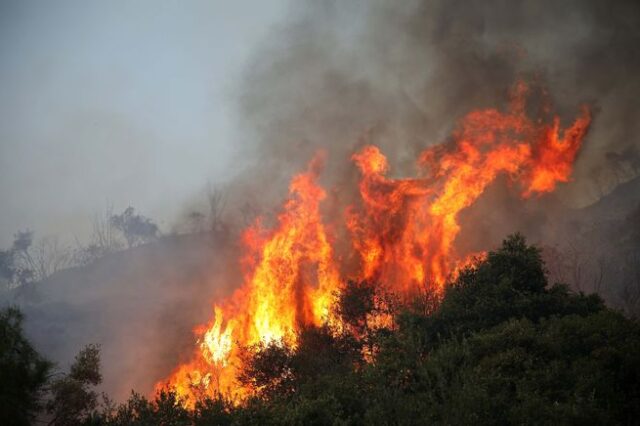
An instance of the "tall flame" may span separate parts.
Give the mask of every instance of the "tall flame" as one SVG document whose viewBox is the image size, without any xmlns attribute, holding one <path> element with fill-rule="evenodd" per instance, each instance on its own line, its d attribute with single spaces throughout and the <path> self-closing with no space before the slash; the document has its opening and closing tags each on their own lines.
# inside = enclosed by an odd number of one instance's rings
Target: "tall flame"
<svg viewBox="0 0 640 426">
<path fill-rule="evenodd" d="M 307 171 L 294 177 L 289 188 L 289 196 L 273 230 L 264 230 L 258 221 L 242 235 L 248 253 L 242 261 L 246 267 L 244 283 L 229 299 L 214 307 L 213 322 L 195 331 L 200 338 L 191 362 L 179 365 L 167 382 L 191 407 L 200 396 L 221 393 L 241 399 L 249 391 L 236 384 L 235 378 L 242 367 L 241 347 L 263 343 L 280 342 L 295 345 L 296 332 L 303 325 L 337 321 L 332 315 L 332 301 L 346 278 L 361 280 L 370 280 L 400 295 L 407 295 L 418 289 L 426 289 L 440 295 L 449 278 L 470 258 L 455 253 L 453 245 L 461 229 L 458 220 L 459 213 L 474 203 L 487 187 L 500 175 L 507 175 L 519 188 L 523 197 L 553 191 L 557 183 L 569 181 L 573 163 L 591 122 L 591 115 L 588 107 L 583 107 L 581 115 L 565 130 L 561 132 L 558 116 L 549 123 L 528 118 L 525 112 L 528 86 L 519 82 L 513 90 L 509 110 L 502 112 L 493 108 L 471 112 L 459 124 L 448 143 L 433 146 L 424 150 L 417 161 L 418 175 L 414 178 L 390 178 L 388 160 L 377 147 L 368 145 L 353 155 L 352 159 L 361 174 L 359 186 L 360 199 L 345 208 L 344 222 L 357 265 L 354 271 L 336 258 L 320 209 L 326 194 L 317 182 L 321 161 L 319 156 L 312 161 Z"/>
<path fill-rule="evenodd" d="M 293 178 L 289 188 L 289 196 L 279 217 L 277 228 L 271 231 L 262 230 L 259 221 L 243 234 L 243 241 L 249 252 L 243 262 L 248 266 L 245 282 L 224 305 L 214 307 L 214 321 L 199 332 L 202 336 L 196 354 L 190 363 L 179 366 L 170 379 L 178 394 L 186 398 L 188 405 L 192 405 L 198 397 L 205 395 L 212 396 L 217 392 L 223 392 L 237 398 L 245 395 L 245 390 L 236 386 L 234 380 L 241 363 L 241 346 L 250 346 L 260 343 L 283 342 L 295 344 L 295 333 L 301 324 L 320 324 L 330 319 L 332 295 L 339 289 L 340 278 L 333 257 L 333 251 L 320 215 L 320 203 L 326 196 L 325 191 L 317 185 L 316 180 L 321 161 L 318 157 L 311 162 L 308 171 Z"/>
</svg>

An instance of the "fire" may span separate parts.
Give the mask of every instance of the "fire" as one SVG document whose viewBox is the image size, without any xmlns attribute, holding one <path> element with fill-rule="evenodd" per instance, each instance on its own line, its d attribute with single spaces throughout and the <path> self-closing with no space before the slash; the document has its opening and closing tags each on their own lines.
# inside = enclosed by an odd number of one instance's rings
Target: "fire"
<svg viewBox="0 0 640 426">
<path fill-rule="evenodd" d="M 333 257 L 333 252 L 320 213 L 320 202 L 326 197 L 326 193 L 316 182 L 321 161 L 319 156 L 311 163 L 307 172 L 294 177 L 289 188 L 289 197 L 278 219 L 279 226 L 270 232 L 262 230 L 259 221 L 244 233 L 243 240 L 248 252 L 244 262 L 248 269 L 244 286 L 238 289 L 225 305 L 214 307 L 214 321 L 198 333 L 202 336 L 196 355 L 190 363 L 180 366 L 169 381 L 191 406 L 200 395 L 214 396 L 216 392 L 223 392 L 237 398 L 244 396 L 245 390 L 235 386 L 234 380 L 241 363 L 241 347 L 276 342 L 295 343 L 295 333 L 300 324 L 320 324 L 331 319 L 330 306 L 333 294 L 339 289 L 340 279 Z"/>
<path fill-rule="evenodd" d="M 561 131 L 559 118 L 554 116 L 550 123 L 529 118 L 526 113 L 527 85 L 518 82 L 513 91 L 509 110 L 488 109 L 471 112 L 461 120 L 448 143 L 433 146 L 423 151 L 417 162 L 417 178 L 388 178 L 390 167 L 384 154 L 375 146 L 365 146 L 351 157 L 361 175 L 358 200 L 345 208 L 345 215 L 330 224 L 345 227 L 352 253 L 348 258 L 338 258 L 334 251 L 335 236 L 330 236 L 320 206 L 327 194 L 317 182 L 322 164 L 320 155 L 312 161 L 307 171 L 294 177 L 289 188 L 289 195 L 273 229 L 263 229 L 259 220 L 242 235 L 248 253 L 243 260 L 246 271 L 243 285 L 227 300 L 215 307 L 212 322 L 196 331 L 199 341 L 190 362 L 180 365 L 167 381 L 190 407 L 200 396 L 221 393 L 240 400 L 250 391 L 239 386 L 235 379 L 242 366 L 242 347 L 275 342 L 296 345 L 296 331 L 306 324 L 337 323 L 332 314 L 332 301 L 346 279 L 365 280 L 376 283 L 402 297 L 422 288 L 439 295 L 452 275 L 471 261 L 473 254 L 455 253 L 454 243 L 461 229 L 458 220 L 459 213 L 471 205 L 498 176 L 506 174 L 524 197 L 553 191 L 557 183 L 569 181 L 573 163 L 591 122 L 590 109 L 583 107 L 581 114 L 567 129 Z"/>
</svg>

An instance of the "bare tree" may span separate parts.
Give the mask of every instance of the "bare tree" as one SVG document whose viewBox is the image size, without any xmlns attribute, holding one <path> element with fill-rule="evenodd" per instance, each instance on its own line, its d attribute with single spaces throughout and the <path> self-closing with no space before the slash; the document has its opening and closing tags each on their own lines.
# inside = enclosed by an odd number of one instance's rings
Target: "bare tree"
<svg viewBox="0 0 640 426">
<path fill-rule="evenodd" d="M 563 283 L 580 292 L 591 292 L 600 294 L 605 290 L 604 285 L 607 279 L 610 279 L 612 259 L 610 255 L 604 252 L 597 246 L 583 239 L 569 242 L 562 246 L 544 248 L 544 258 L 550 281 L 554 283 Z"/>
<path fill-rule="evenodd" d="M 585 290 L 583 281 L 584 263 L 584 258 L 582 250 L 578 248 L 577 244 L 570 242 L 567 249 L 567 264 L 569 268 L 569 274 L 572 287 L 581 292 Z"/>
<path fill-rule="evenodd" d="M 556 246 L 544 246 L 542 252 L 549 279 L 550 282 L 554 284 L 559 283 L 568 284 L 568 274 L 567 257 L 563 250 Z"/>
<path fill-rule="evenodd" d="M 122 248 L 124 244 L 119 237 L 118 231 L 110 219 L 114 216 L 112 205 L 107 204 L 104 211 L 93 216 L 92 225 L 92 233 L 89 240 L 89 243 L 85 245 L 76 239 L 76 248 L 73 257 L 73 263 L 77 265 L 86 265 L 108 254 L 116 251 Z"/>
<path fill-rule="evenodd" d="M 630 317 L 640 317 L 640 257 L 637 253 L 628 255 L 624 259 L 624 263 L 621 269 L 621 274 L 622 286 L 619 295 L 624 310 Z"/>
<path fill-rule="evenodd" d="M 105 254 L 122 248 L 122 244 L 118 237 L 116 228 L 111 220 L 114 215 L 112 205 L 108 204 L 102 214 L 95 214 L 93 221 L 93 231 L 91 244 L 92 244 L 101 249 Z"/>
<path fill-rule="evenodd" d="M 597 259 L 594 265 L 594 269 L 592 275 L 592 292 L 596 293 L 601 294 L 603 290 L 603 285 L 608 274 L 610 259 L 604 256 L 605 255 L 600 255 Z"/>
<path fill-rule="evenodd" d="M 33 246 L 33 250 L 30 255 L 32 264 L 35 272 L 35 277 L 37 281 L 41 281 L 60 270 L 71 266 L 73 258 L 71 247 L 61 244 L 57 237 L 45 237 Z"/>
<path fill-rule="evenodd" d="M 0 277 L 8 289 L 32 282 L 42 281 L 61 269 L 71 266 L 72 262 L 72 252 L 69 246 L 61 244 L 57 237 L 49 237 L 41 239 L 34 244 L 33 231 L 26 230 L 16 233 L 11 249 L 0 251 Z"/>
<path fill-rule="evenodd" d="M 223 216 L 226 205 L 227 197 L 226 191 L 219 186 L 214 186 L 208 183 L 207 188 L 207 198 L 209 210 L 208 215 L 210 230 L 214 232 L 218 232 L 222 230 L 223 224 Z"/>
</svg>

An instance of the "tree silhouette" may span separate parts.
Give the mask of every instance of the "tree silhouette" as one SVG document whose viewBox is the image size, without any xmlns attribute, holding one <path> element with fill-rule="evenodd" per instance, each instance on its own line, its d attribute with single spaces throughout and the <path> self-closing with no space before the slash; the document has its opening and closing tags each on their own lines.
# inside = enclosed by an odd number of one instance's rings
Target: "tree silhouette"
<svg viewBox="0 0 640 426">
<path fill-rule="evenodd" d="M 135 214 L 134 207 L 127 207 L 122 214 L 111 216 L 110 221 L 113 226 L 123 234 L 129 248 L 133 247 L 137 245 L 155 240 L 159 234 L 159 227 L 150 219 L 141 215 Z"/>
</svg>

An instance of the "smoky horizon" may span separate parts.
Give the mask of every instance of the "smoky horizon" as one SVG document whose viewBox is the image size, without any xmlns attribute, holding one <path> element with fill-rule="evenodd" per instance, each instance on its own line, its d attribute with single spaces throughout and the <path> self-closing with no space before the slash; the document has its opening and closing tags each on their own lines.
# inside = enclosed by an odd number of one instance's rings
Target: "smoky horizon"
<svg viewBox="0 0 640 426">
<path fill-rule="evenodd" d="M 560 189 L 566 203 L 574 208 L 593 203 L 620 182 L 631 178 L 638 166 L 637 124 L 633 112 L 639 85 L 635 27 L 637 12 L 633 2 L 615 2 L 607 6 L 594 2 L 571 2 L 550 6 L 525 1 L 496 10 L 475 1 L 469 5 L 411 2 L 393 9 L 378 2 L 320 2 L 313 5 L 275 1 L 247 14 L 250 1 L 231 6 L 215 2 L 192 2 L 187 6 L 114 3 L 103 4 L 69 1 L 53 4 L 3 1 L 0 83 L 4 95 L 0 101 L 0 195 L 4 201 L 0 227 L 0 243 L 9 247 L 17 231 L 32 230 L 38 238 L 57 237 L 69 244 L 89 237 L 94 218 L 110 207 L 120 212 L 130 206 L 157 221 L 165 233 L 175 231 L 205 202 L 207 186 L 224 187 L 239 198 L 265 197 L 259 203 L 270 204 L 284 197 L 288 177 L 304 168 L 317 150 L 325 150 L 333 163 L 347 164 L 364 137 L 381 146 L 391 160 L 395 176 L 411 176 L 417 151 L 444 141 L 464 115 L 474 108 L 505 108 L 509 88 L 520 78 L 545 88 L 564 125 L 581 104 L 592 105 L 595 119 L 588 142 L 579 153 L 570 182 Z M 257 190 L 252 182 L 271 181 L 269 191 Z M 343 174 L 347 171 L 332 169 L 327 174 Z M 230 201 L 237 209 L 245 201 Z"/>
<path fill-rule="evenodd" d="M 56 236 L 71 245 L 75 238 L 85 241 L 90 234 L 94 215 L 103 213 L 110 206 L 120 211 L 132 206 L 157 220 L 167 233 L 186 208 L 205 191 L 207 183 L 218 184 L 234 176 L 238 167 L 230 164 L 236 150 L 240 119 L 235 107 L 238 87 L 249 57 L 284 13 L 285 1 L 262 2 L 257 8 L 252 2 L 193 1 L 187 4 L 146 2 L 87 2 L 71 0 L 53 3 L 34 1 L 3 1 L 0 5 L 0 92 L 0 197 L 3 201 L 0 222 L 0 246 L 9 247 L 15 233 L 29 229 L 39 238 Z M 255 13 L 246 13 L 251 6 Z"/>
</svg>

